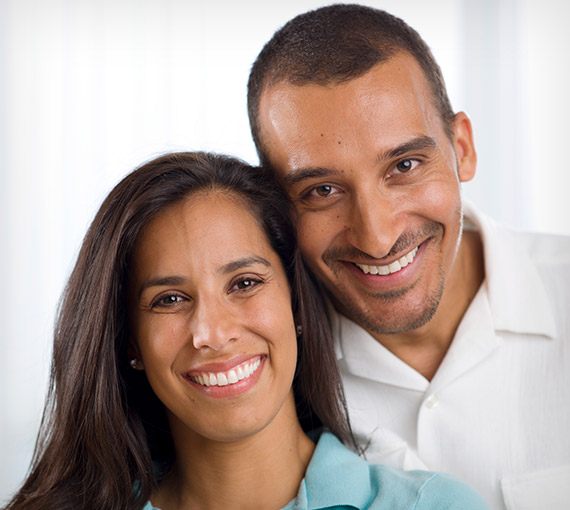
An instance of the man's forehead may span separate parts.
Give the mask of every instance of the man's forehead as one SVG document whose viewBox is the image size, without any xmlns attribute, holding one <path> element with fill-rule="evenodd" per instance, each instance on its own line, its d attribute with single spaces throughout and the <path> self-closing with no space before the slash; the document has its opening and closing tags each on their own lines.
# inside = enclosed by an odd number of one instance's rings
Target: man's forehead
<svg viewBox="0 0 570 510">
<path fill-rule="evenodd" d="M 285 82 L 275 84 L 263 92 L 260 107 L 260 137 L 267 156 L 277 168 L 305 166 L 307 162 L 295 160 L 302 159 L 306 148 L 329 147 L 332 142 L 340 145 L 349 140 L 359 139 L 361 144 L 368 147 L 379 144 L 378 137 L 383 141 L 377 150 L 387 150 L 414 137 L 424 135 L 434 121 L 440 124 L 439 113 L 433 103 L 433 96 L 422 70 L 413 57 L 406 54 L 400 54 L 374 67 L 364 75 L 340 84 L 320 85 L 316 84 L 296 85 Z"/>
<path fill-rule="evenodd" d="M 392 89 L 399 90 L 406 84 L 415 84 L 429 89 L 428 81 L 422 68 L 415 58 L 407 52 L 398 52 L 388 59 L 380 62 L 373 66 L 367 71 L 352 78 L 342 81 L 294 83 L 285 77 L 278 80 L 273 80 L 264 86 L 260 98 L 260 108 L 265 108 L 273 106 L 277 103 L 294 101 L 313 96 L 324 96 L 345 98 L 350 96 L 352 91 L 356 92 L 363 89 L 383 91 Z"/>
</svg>

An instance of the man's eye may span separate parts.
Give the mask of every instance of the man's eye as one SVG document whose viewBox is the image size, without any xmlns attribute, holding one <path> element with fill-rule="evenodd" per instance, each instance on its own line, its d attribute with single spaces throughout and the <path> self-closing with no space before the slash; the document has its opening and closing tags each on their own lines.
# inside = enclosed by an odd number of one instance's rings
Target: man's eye
<svg viewBox="0 0 570 510">
<path fill-rule="evenodd" d="M 151 305 L 152 308 L 161 307 L 167 307 L 175 305 L 185 300 L 183 296 L 176 294 L 167 294 L 169 295 L 164 295 L 155 300 Z"/>
<path fill-rule="evenodd" d="M 329 197 L 338 193 L 338 189 L 334 186 L 329 184 L 324 184 L 313 187 L 304 195 L 308 198 L 325 198 Z"/>
<path fill-rule="evenodd" d="M 328 185 L 322 185 L 315 188 L 314 191 L 317 195 L 324 197 L 328 196 L 332 193 L 333 189 L 332 186 Z"/>
<path fill-rule="evenodd" d="M 405 159 L 396 164 L 396 169 L 401 173 L 406 173 L 415 168 L 419 163 L 419 161 L 415 159 Z"/>
</svg>

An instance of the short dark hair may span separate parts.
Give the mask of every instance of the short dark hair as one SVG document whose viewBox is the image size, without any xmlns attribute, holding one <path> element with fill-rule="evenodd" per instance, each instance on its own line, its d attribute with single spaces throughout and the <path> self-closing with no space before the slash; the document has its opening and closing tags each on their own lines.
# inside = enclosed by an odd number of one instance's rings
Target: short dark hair
<svg viewBox="0 0 570 510">
<path fill-rule="evenodd" d="M 248 81 L 248 113 L 253 137 L 261 162 L 267 163 L 260 134 L 259 115 L 260 98 L 266 88 L 283 81 L 296 85 L 314 84 L 323 85 L 341 83 L 363 75 L 375 65 L 387 60 L 399 51 L 407 52 L 413 56 L 421 67 L 432 89 L 435 105 L 439 112 L 447 135 L 451 138 L 454 113 L 450 103 L 441 71 L 428 46 L 418 33 L 402 20 L 382 10 L 355 4 L 334 4 L 298 15 L 278 30 L 264 47 L 253 64 Z"/>
<path fill-rule="evenodd" d="M 283 265 L 291 285 L 294 314 L 304 330 L 299 342 L 299 356 L 294 382 L 295 399 L 301 423 L 306 431 L 321 424 L 329 428 L 343 440 L 353 444 L 328 321 L 314 278 L 306 269 L 297 250 L 288 201 L 270 173 L 230 157 L 203 153 L 171 153 L 150 161 L 128 175 L 113 189 L 101 206 L 86 235 L 63 296 L 56 326 L 49 394 L 30 472 L 21 489 L 5 508 L 9 510 L 31 510 L 103 508 L 121 510 L 142 509 L 156 481 L 156 465 L 167 469 L 173 460 L 173 448 L 164 407 L 152 390 L 144 374 L 129 368 L 128 353 L 130 334 L 127 303 L 131 261 L 138 236 L 159 212 L 197 191 L 224 190 L 241 198 L 257 220 Z"/>
</svg>

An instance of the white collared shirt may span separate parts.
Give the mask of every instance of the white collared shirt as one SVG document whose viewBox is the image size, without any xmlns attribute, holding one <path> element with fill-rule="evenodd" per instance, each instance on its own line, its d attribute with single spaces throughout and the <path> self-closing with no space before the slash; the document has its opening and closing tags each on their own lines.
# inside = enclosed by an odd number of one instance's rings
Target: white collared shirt
<svg viewBox="0 0 570 510">
<path fill-rule="evenodd" d="M 342 315 L 333 313 L 333 328 L 352 426 L 360 443 L 367 446 L 367 460 L 408 469 L 426 469 L 450 473 L 474 487 L 494 509 L 522 510 L 531 509 L 570 509 L 570 238 L 514 232 L 499 226 L 467 204 L 465 217 L 483 236 L 486 278 L 465 314 L 447 354 L 431 382 L 391 353 L 363 329 Z"/>
</svg>

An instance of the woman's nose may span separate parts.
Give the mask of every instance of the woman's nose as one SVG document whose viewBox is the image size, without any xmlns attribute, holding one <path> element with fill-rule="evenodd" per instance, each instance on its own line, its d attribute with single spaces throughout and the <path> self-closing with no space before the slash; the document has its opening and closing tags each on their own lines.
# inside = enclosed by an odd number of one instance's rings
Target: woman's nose
<svg viewBox="0 0 570 510">
<path fill-rule="evenodd" d="M 209 348 L 215 350 L 221 350 L 230 342 L 238 339 L 238 325 L 233 313 L 222 303 L 217 300 L 208 302 L 198 302 L 196 312 L 192 322 L 192 338 L 193 346 L 197 349 Z"/>
</svg>

